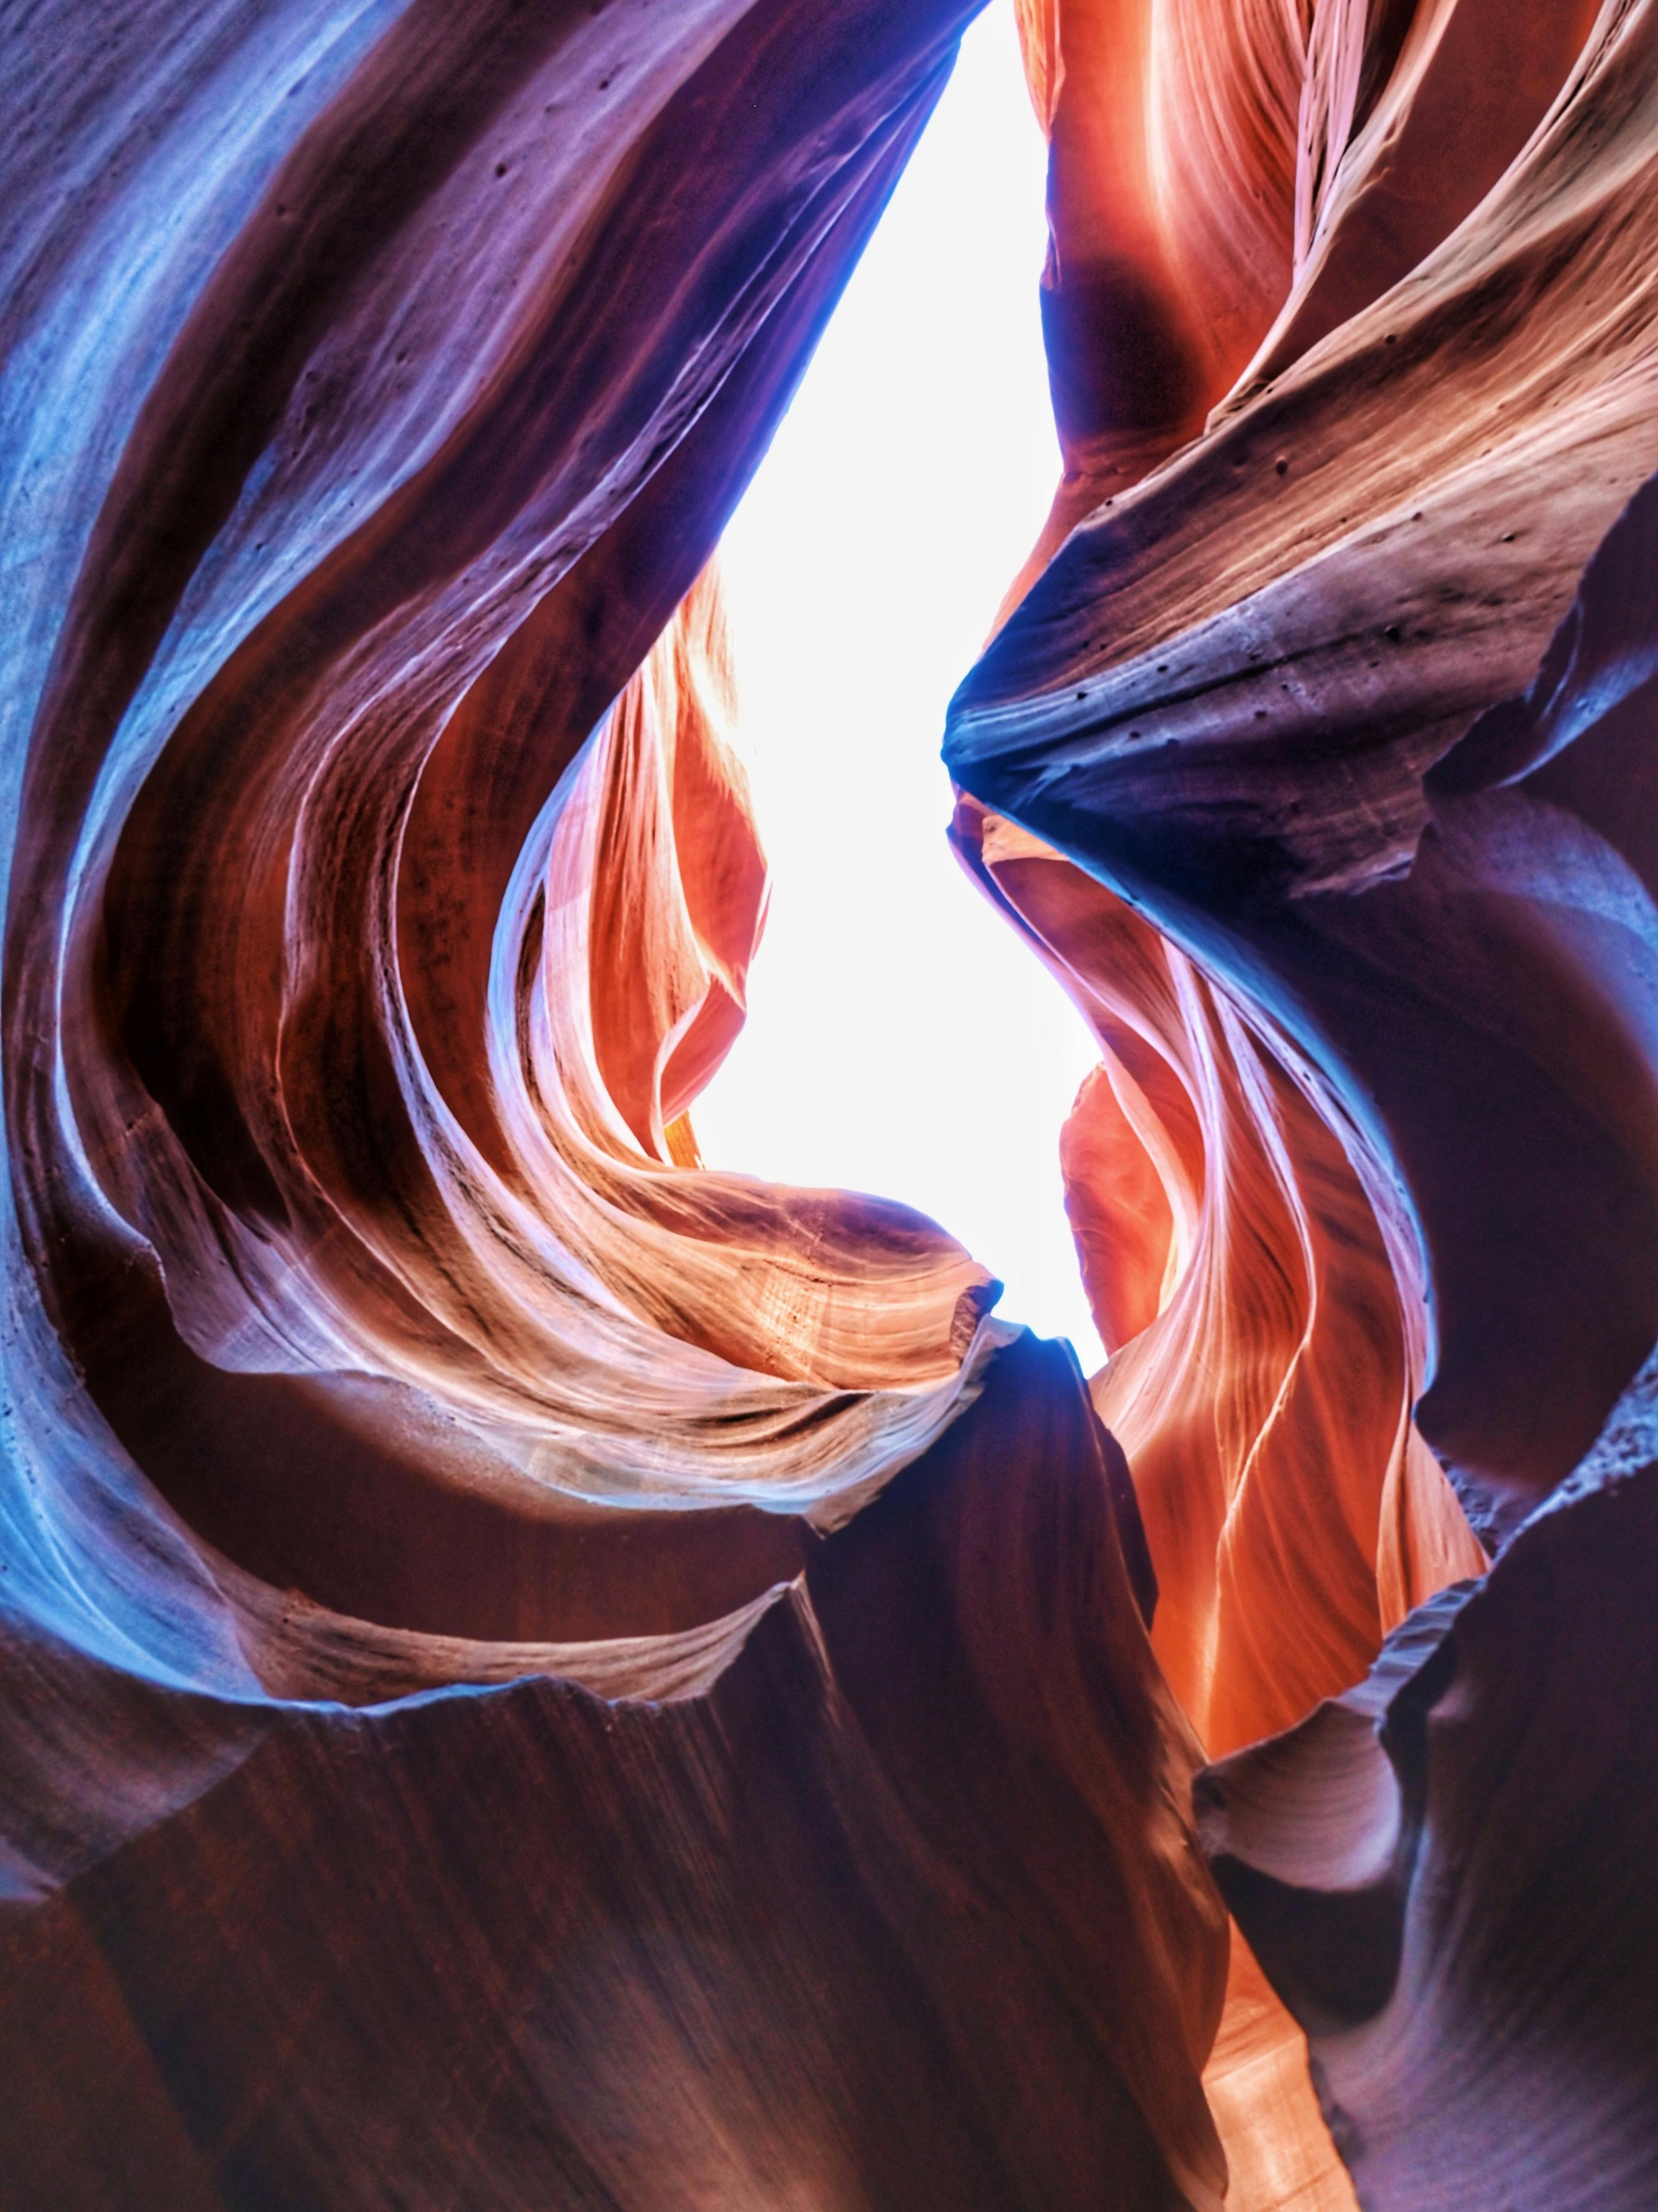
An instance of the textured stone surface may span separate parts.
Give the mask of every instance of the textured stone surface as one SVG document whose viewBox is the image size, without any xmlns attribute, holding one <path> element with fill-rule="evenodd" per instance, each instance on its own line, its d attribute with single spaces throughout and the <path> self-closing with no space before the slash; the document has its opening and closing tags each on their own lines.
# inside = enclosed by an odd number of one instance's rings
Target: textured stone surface
<svg viewBox="0 0 1658 2212">
<path fill-rule="evenodd" d="M 61 3 L 18 15 L 0 99 L 0 452 L 8 580 L 0 719 L 9 883 L 0 995 L 7 1156 L 0 1557 L 0 2203 L 77 2207 L 1121 2208 L 1648 2212 L 1655 2194 L 1650 1351 L 1658 1335 L 1658 931 L 1650 580 L 1658 560 L 1658 11 L 1637 0 L 1017 0 L 1032 100 L 1052 147 L 1043 319 L 1066 475 L 945 735 L 960 859 L 1072 993 L 1102 1052 L 1064 1136 L 1066 1200 L 1109 1363 L 1097 1377 L 991 1313 L 996 1285 L 944 1229 L 896 1204 L 705 1170 L 689 1110 L 738 1029 L 766 914 L 767 861 L 737 754 L 717 540 L 943 83 L 971 0 Z"/>
</svg>

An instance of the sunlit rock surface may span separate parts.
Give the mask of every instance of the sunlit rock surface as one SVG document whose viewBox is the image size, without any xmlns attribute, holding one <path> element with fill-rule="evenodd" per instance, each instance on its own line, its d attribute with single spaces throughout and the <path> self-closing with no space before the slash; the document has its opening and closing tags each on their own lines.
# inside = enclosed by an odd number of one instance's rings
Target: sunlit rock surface
<svg viewBox="0 0 1658 2212">
<path fill-rule="evenodd" d="M 6 1460 L 0 1494 L 0 2202 L 27 2207 L 1201 2208 L 1647 2211 L 1658 2194 L 1651 1349 L 1658 1335 L 1658 821 L 1649 741 L 1658 532 L 1658 24 L 1650 2 L 1020 1 L 1029 82 L 1052 149 L 1043 313 L 1066 477 L 946 735 L 958 856 L 1071 992 L 1102 1053 L 1064 1136 L 1067 1202 L 1108 1363 L 1097 1377 L 993 1313 L 997 1286 L 946 1231 L 898 1205 L 705 1170 L 689 1109 L 739 1028 L 767 903 L 762 836 L 734 750 L 717 540 L 947 75 L 965 0 L 317 5 L 36 9 L 13 27 L 4 124 L 5 817 Z"/>
</svg>

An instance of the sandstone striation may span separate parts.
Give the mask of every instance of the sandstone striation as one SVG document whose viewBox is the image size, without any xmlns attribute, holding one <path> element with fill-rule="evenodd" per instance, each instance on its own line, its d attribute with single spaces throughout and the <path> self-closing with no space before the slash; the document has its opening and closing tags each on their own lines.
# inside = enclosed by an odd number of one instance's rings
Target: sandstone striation
<svg viewBox="0 0 1658 2212">
<path fill-rule="evenodd" d="M 1042 319 L 1065 465 L 1052 515 L 948 718 L 957 856 L 1072 996 L 1101 1052 L 1063 1137 L 1066 1203 L 1108 1361 L 1097 1376 L 993 1311 L 1000 1286 L 944 1229 L 896 1202 L 709 1170 L 691 1110 L 740 1028 L 768 903 L 764 842 L 738 755 L 717 544 L 945 80 L 973 0 L 44 0 L 8 25 L 0 437 L 9 583 L 0 729 L 9 864 L 0 997 L 7 1159 L 0 1537 L 0 2203 L 23 2212 L 262 2207 L 1169 2212 L 1648 2212 L 1658 2192 L 1653 1575 L 1658 1569 L 1658 835 L 1650 578 L 1658 562 L 1658 0 L 1017 0 L 1028 82 L 1051 152 Z"/>
</svg>

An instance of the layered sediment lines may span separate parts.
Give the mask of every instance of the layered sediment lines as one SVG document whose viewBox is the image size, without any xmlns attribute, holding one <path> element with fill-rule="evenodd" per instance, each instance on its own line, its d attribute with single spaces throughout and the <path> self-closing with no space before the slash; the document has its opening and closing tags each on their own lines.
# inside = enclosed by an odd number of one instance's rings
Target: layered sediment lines
<svg viewBox="0 0 1658 2212">
<path fill-rule="evenodd" d="M 1023 2207 L 1427 2212 L 1454 2203 L 1646 2212 L 1658 2183 L 1654 2098 L 1651 1346 L 1658 1338 L 1658 851 L 1649 744 L 1658 527 L 1658 18 L 1649 0 L 1019 0 L 1029 86 L 1052 149 L 1043 315 L 1066 468 L 1051 520 L 950 714 L 958 855 L 1071 993 L 1102 1054 L 1064 1133 L 1066 1201 L 1108 1362 L 1096 1378 L 993 1312 L 998 1286 L 946 1231 L 897 1204 L 708 1170 L 690 1109 L 742 1024 L 768 878 L 738 752 L 717 541 L 947 76 L 969 0 L 255 8 L 209 0 L 21 18 L 8 76 L 1 438 L 10 597 L 0 740 L 11 836 L 0 1010 L 9 1180 L 0 1584 L 0 2202 L 26 2206 Z"/>
<path fill-rule="evenodd" d="M 1540 8 L 1515 20 L 1466 6 L 1313 11 L 1285 191 L 1274 14 L 1227 91 L 1240 124 L 1185 173 L 1193 200 L 1254 185 L 1233 268 L 1205 258 L 1206 227 L 1158 171 L 1202 103 L 1147 140 L 1144 195 L 1161 216 L 1133 257 L 1137 297 L 1162 296 L 1157 343 L 1181 349 L 1188 410 L 1134 426 L 1169 455 L 1143 474 L 1108 409 L 1074 420 L 1068 477 L 1034 580 L 957 699 L 945 757 L 966 793 L 957 833 L 1096 1029 L 1106 1053 L 1066 1133 L 1068 1200 L 1110 1359 L 1094 1395 L 1131 1459 L 1161 1588 L 1158 1656 L 1219 1765 L 1204 1831 L 1253 1952 L 1311 2036 L 1326 2114 L 1367 2209 L 1490 2202 L 1637 2205 L 1651 2192 L 1651 2018 L 1621 1964 L 1572 1934 L 1549 1953 L 1542 1883 L 1589 1885 L 1644 1958 L 1643 1910 L 1589 1862 L 1643 1820 L 1614 1772 L 1641 1755 L 1646 1635 L 1594 1566 L 1615 1522 L 1645 1576 L 1638 1415 L 1622 1411 L 1619 1503 L 1591 1447 L 1653 1344 L 1653 879 L 1643 843 L 1648 652 L 1631 587 L 1650 536 L 1655 307 L 1646 246 L 1658 185 L 1658 27 L 1646 8 Z M 1559 1650 L 1560 1701 L 1527 1736 L 1542 1844 L 1480 1735 L 1504 1729 L 1479 1667 L 1521 1680 L 1545 1640 Z M 1192 46 L 1181 9 L 1149 17 L 1141 70 L 1148 116 Z M 1440 1586 L 1477 1586 L 1467 1621 L 1424 1656 Z M 1284 289 L 1269 301 L 1254 239 L 1275 208 Z M 1066 286 L 1065 211 L 1087 199 L 1086 181 L 1053 192 L 1055 289 Z M 1388 1686 L 1331 1706 L 1361 1657 Z M 1616 1748 L 1598 1763 L 1564 1753 L 1575 1725 Z M 1098 263 L 1084 209 L 1075 258 Z"/>
</svg>

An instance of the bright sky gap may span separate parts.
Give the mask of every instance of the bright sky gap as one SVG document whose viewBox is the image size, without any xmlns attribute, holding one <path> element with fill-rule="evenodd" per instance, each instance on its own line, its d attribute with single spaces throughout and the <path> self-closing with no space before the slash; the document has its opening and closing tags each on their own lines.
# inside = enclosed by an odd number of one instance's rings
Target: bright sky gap
<svg viewBox="0 0 1658 2212">
<path fill-rule="evenodd" d="M 1044 148 L 1022 82 L 1010 0 L 997 0 L 968 31 L 954 76 L 724 543 L 747 756 L 774 879 L 770 924 L 750 977 L 749 1024 L 692 1114 L 708 1163 L 799 1184 L 860 1188 L 902 1200 L 936 1217 L 1005 1282 L 1002 1314 L 1073 1340 L 1086 1368 L 1100 1361 L 1061 1200 L 1058 1133 L 1078 1086 L 1096 1056 L 1081 1019 L 1055 983 L 963 874 L 944 840 L 951 794 L 937 754 L 945 708 L 1042 524 L 1059 471 L 1035 295 L 1044 249 Z"/>
</svg>

